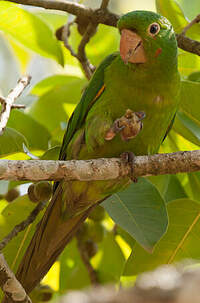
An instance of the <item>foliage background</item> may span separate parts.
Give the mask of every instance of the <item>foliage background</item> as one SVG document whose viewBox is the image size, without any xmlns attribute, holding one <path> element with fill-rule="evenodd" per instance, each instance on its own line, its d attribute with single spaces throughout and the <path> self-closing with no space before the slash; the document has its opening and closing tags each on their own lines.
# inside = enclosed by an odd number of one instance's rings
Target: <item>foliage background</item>
<svg viewBox="0 0 200 303">
<path fill-rule="evenodd" d="M 60 144 L 67 125 L 67 121 L 75 107 L 87 82 L 78 63 L 55 37 L 54 31 L 73 17 L 60 12 L 51 11 L 30 7 L 19 6 L 2 0 L 0 6 L 0 93 L 6 96 L 22 74 L 30 74 L 32 78 L 31 84 L 16 102 L 27 105 L 25 110 L 13 110 L 10 117 L 6 131 L 0 138 L 0 157 L 6 159 L 30 159 L 30 154 L 25 153 L 24 144 L 32 154 L 43 159 L 57 159 Z M 113 283 L 124 286 L 132 284 L 137 274 L 165 263 L 169 263 L 186 258 L 200 259 L 199 229 L 200 213 L 200 173 L 153 177 L 146 179 L 141 178 L 138 184 L 133 184 L 127 191 L 113 196 L 105 202 L 104 206 L 108 213 L 101 223 L 103 227 L 103 234 L 102 241 L 98 243 L 98 251 L 91 259 L 91 264 L 97 272 L 100 283 Z M 200 87 L 200 57 L 179 50 L 179 70 L 183 80 L 191 80 L 184 84 L 181 99 L 183 101 L 172 130 L 162 146 L 159 152 L 172 152 L 180 150 L 190 150 L 199 149 L 200 141 L 200 107 L 199 103 Z M 42 282 L 51 286 L 55 293 L 54 298 L 70 289 L 78 289 L 91 285 L 88 272 L 81 258 L 75 238 L 68 246 Z M 177 33 L 181 31 L 190 19 L 194 18 L 200 11 L 200 5 L 199 0 L 156 0 L 125 0 L 114 0 L 109 2 L 111 11 L 121 14 L 136 9 L 158 10 L 171 21 Z M 25 218 L 35 206 L 28 198 L 26 192 L 28 185 L 17 182 L 0 181 L 0 188 L 0 240 L 15 226 Z M 86 47 L 87 55 L 93 64 L 98 65 L 105 56 L 118 49 L 119 37 L 117 29 L 100 25 L 96 34 Z M 15 271 L 39 219 L 19 235 L 3 250 L 10 267 Z M 20 191 L 20 196 L 11 203 L 5 200 L 5 195 L 10 189 L 17 187 Z M 75 50 L 81 39 L 75 25 L 72 29 L 70 42 Z M 191 38 L 198 39 L 200 35 L 200 25 L 196 25 L 187 33 Z M 81 1 L 86 5 L 94 7 L 100 6 L 101 1 Z M 120 227 L 114 228 L 113 219 Z M 39 301 L 37 292 L 34 300 Z M 92 220 L 88 220 L 88 224 L 93 224 Z"/>
</svg>

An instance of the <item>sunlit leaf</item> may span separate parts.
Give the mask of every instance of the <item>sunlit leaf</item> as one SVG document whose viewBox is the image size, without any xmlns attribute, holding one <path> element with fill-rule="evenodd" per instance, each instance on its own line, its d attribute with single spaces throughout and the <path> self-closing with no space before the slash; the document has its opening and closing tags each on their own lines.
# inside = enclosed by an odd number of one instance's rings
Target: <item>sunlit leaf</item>
<svg viewBox="0 0 200 303">
<path fill-rule="evenodd" d="M 35 85 L 31 91 L 32 94 L 39 96 L 41 96 L 46 93 L 52 89 L 55 89 L 58 85 L 58 87 L 64 85 L 71 85 L 73 82 L 76 83 L 80 80 L 80 78 L 71 76 L 61 75 L 54 75 L 47 78 L 46 78 Z"/>
<path fill-rule="evenodd" d="M 88 272 L 81 258 L 80 253 L 77 247 L 77 243 L 75 239 L 73 241 L 68 244 L 66 248 L 63 252 L 60 258 L 60 285 L 59 292 L 65 294 L 66 290 L 73 289 L 78 289 L 83 288 L 89 285 L 90 285 L 90 281 Z"/>
<path fill-rule="evenodd" d="M 192 73 L 196 72 L 200 70 L 200 57 L 194 54 L 192 54 L 188 52 L 181 51 L 181 52 L 178 57 L 178 64 L 179 72 L 180 72 L 182 76 L 187 76 Z"/>
<path fill-rule="evenodd" d="M 46 151 L 40 158 L 42 160 L 58 160 L 61 146 L 56 146 Z"/>
<path fill-rule="evenodd" d="M 185 26 L 189 24 L 189 21 L 185 16 L 182 9 L 177 2 L 178 1 L 172 0 L 156 0 L 156 4 L 157 10 L 160 14 L 166 17 L 167 17 L 172 24 L 176 33 L 181 33 Z M 188 36 L 194 39 L 198 39 L 200 28 L 200 24 L 196 23 L 187 31 L 187 36 Z"/>
<path fill-rule="evenodd" d="M 48 142 L 51 136 L 46 127 L 45 127 L 40 123 L 32 118 L 30 115 L 26 114 L 21 111 L 17 110 L 13 110 L 8 121 L 8 126 L 14 129 L 24 135 L 28 142 L 29 149 L 37 149 L 46 150 L 48 147 Z"/>
<path fill-rule="evenodd" d="M 0 30 L 7 34 L 19 43 L 33 51 L 34 51 L 43 56 L 51 58 L 55 60 L 63 66 L 63 56 L 62 51 L 60 45 L 53 32 L 50 26 L 43 21 L 40 17 L 38 17 L 30 12 L 24 10 L 18 6 L 12 3 L 5 1 L 0 1 Z"/>
<path fill-rule="evenodd" d="M 120 248 L 120 247 L 116 241 L 114 236 L 113 233 L 107 233 L 102 242 L 99 246 L 99 249 L 102 256 L 101 256 L 99 264 L 97 268 L 96 268 L 98 275 L 98 277 L 101 283 L 108 283 L 119 282 L 120 277 L 123 271 L 123 270 L 125 263 L 125 258 Z"/>
<path fill-rule="evenodd" d="M 32 106 L 29 113 L 36 120 L 43 125 L 50 131 L 52 135 L 56 135 L 60 139 L 63 135 L 64 131 L 61 124 L 62 122 L 66 122 L 69 117 L 66 111 L 67 103 L 69 105 L 78 103 L 80 99 L 82 90 L 86 82 L 85 80 L 79 78 L 71 77 L 66 77 L 67 80 L 65 84 L 61 81 L 61 85 L 56 85 L 54 86 L 40 97 Z M 50 83 L 47 81 L 45 85 L 41 84 L 41 86 L 36 86 L 38 87 L 37 92 L 41 89 L 44 90 L 43 86 L 44 87 L 49 87 L 52 83 L 52 78 L 50 78 Z"/>
<path fill-rule="evenodd" d="M 132 184 L 125 190 L 121 192 L 117 193 L 113 195 L 104 202 L 103 201 L 103 205 L 113 220 L 125 230 L 130 233 L 132 237 L 136 239 L 139 244 L 143 246 L 146 250 L 152 251 L 155 245 L 165 232 L 167 227 L 168 221 L 165 203 L 163 199 L 158 191 L 154 185 L 144 178 L 140 178 L 137 184 Z"/>
<path fill-rule="evenodd" d="M 137 244 L 133 247 L 133 251 L 126 264 L 125 268 L 124 275 L 136 275 L 142 272 L 154 269 L 156 267 L 162 264 L 170 264 L 174 262 L 177 262 L 183 259 L 188 258 L 200 259 L 200 246 L 199 242 L 200 226 L 200 204 L 192 200 L 186 199 L 178 199 L 180 200 L 175 200 L 169 203 L 167 207 L 169 216 L 169 227 L 166 234 L 164 236 L 156 246 L 153 254 L 149 254 L 142 248 Z"/>
<path fill-rule="evenodd" d="M 200 201 L 200 172 L 195 172 L 193 173 L 188 173 L 189 182 L 192 193 L 193 199 L 198 200 L 196 201 Z"/>
<path fill-rule="evenodd" d="M 197 145 L 200 145 L 200 121 L 194 119 L 185 112 L 180 111 L 177 113 L 177 117 L 176 120 L 174 124 L 174 130 L 182 136 L 193 143 Z"/>
<path fill-rule="evenodd" d="M 181 31 L 188 23 L 181 8 L 175 0 L 156 0 L 156 6 L 158 13 L 159 13 L 167 18 L 172 24 L 175 31 L 175 32 L 180 33 Z"/>
<path fill-rule="evenodd" d="M 4 209 L 0 215 L 0 240 L 2 240 L 15 226 L 23 221 L 30 213 L 35 207 L 36 205 L 29 200 L 27 195 L 16 198 L 16 200 L 11 203 Z M 23 255 L 28 244 L 32 236 L 39 218 L 41 218 L 42 212 L 40 214 L 33 224 L 26 228 L 26 230 L 21 232 L 7 245 L 3 251 L 5 257 L 12 270 L 15 272 Z"/>
<path fill-rule="evenodd" d="M 23 152 L 23 144 L 26 144 L 28 147 L 28 143 L 26 139 L 22 134 L 15 130 L 7 127 L 4 132 L 0 137 L 0 156 L 3 157 L 3 156 L 18 152 Z"/>
<path fill-rule="evenodd" d="M 181 83 L 181 89 L 180 102 L 180 106 L 181 110 L 187 113 L 195 119 L 200 121 L 200 107 L 199 103 L 200 89 L 200 83 L 191 81 L 183 80 Z M 191 101 L 192 99 L 192 103 Z"/>
</svg>

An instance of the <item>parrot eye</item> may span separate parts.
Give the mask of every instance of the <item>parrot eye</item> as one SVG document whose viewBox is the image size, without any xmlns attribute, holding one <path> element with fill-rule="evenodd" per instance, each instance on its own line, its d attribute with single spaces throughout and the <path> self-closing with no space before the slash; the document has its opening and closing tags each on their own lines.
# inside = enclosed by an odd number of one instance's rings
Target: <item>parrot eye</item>
<svg viewBox="0 0 200 303">
<path fill-rule="evenodd" d="M 148 33 L 150 36 L 154 36 L 158 34 L 160 30 L 160 25 L 158 23 L 155 23 L 151 24 L 148 28 Z"/>
</svg>

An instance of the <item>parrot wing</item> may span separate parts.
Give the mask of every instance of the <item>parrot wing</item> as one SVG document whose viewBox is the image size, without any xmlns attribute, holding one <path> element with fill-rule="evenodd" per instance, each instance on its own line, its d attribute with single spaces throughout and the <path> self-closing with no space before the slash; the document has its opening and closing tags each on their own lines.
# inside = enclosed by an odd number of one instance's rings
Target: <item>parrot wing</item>
<svg viewBox="0 0 200 303">
<path fill-rule="evenodd" d="M 168 135 L 173 126 L 176 115 L 176 113 L 175 113 L 168 127 L 165 135 L 162 141 L 162 144 Z"/>
<path fill-rule="evenodd" d="M 82 96 L 80 101 L 69 120 L 66 132 L 64 136 L 59 158 L 61 160 L 65 160 L 66 158 L 66 151 L 67 147 L 75 132 L 81 127 L 85 120 L 85 118 L 88 112 L 92 106 L 103 92 L 105 88 L 104 81 L 104 72 L 105 70 L 112 62 L 118 55 L 118 53 L 114 53 L 106 57 L 106 58 L 100 65 L 95 72 L 88 86 Z"/>
</svg>

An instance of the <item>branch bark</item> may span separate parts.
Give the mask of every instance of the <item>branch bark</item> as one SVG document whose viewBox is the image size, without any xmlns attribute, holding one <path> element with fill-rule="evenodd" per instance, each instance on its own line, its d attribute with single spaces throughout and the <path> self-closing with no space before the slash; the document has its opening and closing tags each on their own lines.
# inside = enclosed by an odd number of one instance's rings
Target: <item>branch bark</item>
<svg viewBox="0 0 200 303">
<path fill-rule="evenodd" d="M 8 265 L 5 260 L 3 254 L 0 254 L 0 286 L 2 289 L 7 298 L 7 302 L 14 303 L 31 303 L 31 301 L 22 286 L 16 278 L 15 276 L 8 266 Z"/>
<path fill-rule="evenodd" d="M 19 80 L 15 88 L 11 90 L 7 97 L 8 98 L 1 97 L 0 100 L 2 107 L 0 114 L 0 135 L 2 134 L 7 124 L 10 114 L 11 109 L 14 108 L 22 108 L 22 105 L 18 105 L 14 104 L 15 100 L 20 96 L 23 91 L 27 86 L 30 82 L 31 77 L 29 76 L 25 76 L 20 79 Z"/>
<path fill-rule="evenodd" d="M 88 160 L 74 160 L 64 161 L 42 160 L 0 160 L 0 180 L 27 180 L 32 181 L 51 180 L 58 181 L 63 179 L 70 180 L 90 181 L 91 180 L 109 180 L 129 176 L 133 170 L 135 177 L 143 176 L 184 173 L 200 171 L 200 150 L 195 150 L 193 151 L 189 151 L 166 154 L 160 154 L 141 156 L 135 157 L 133 166 L 129 165 L 119 158 L 107 158 Z"/>
</svg>

